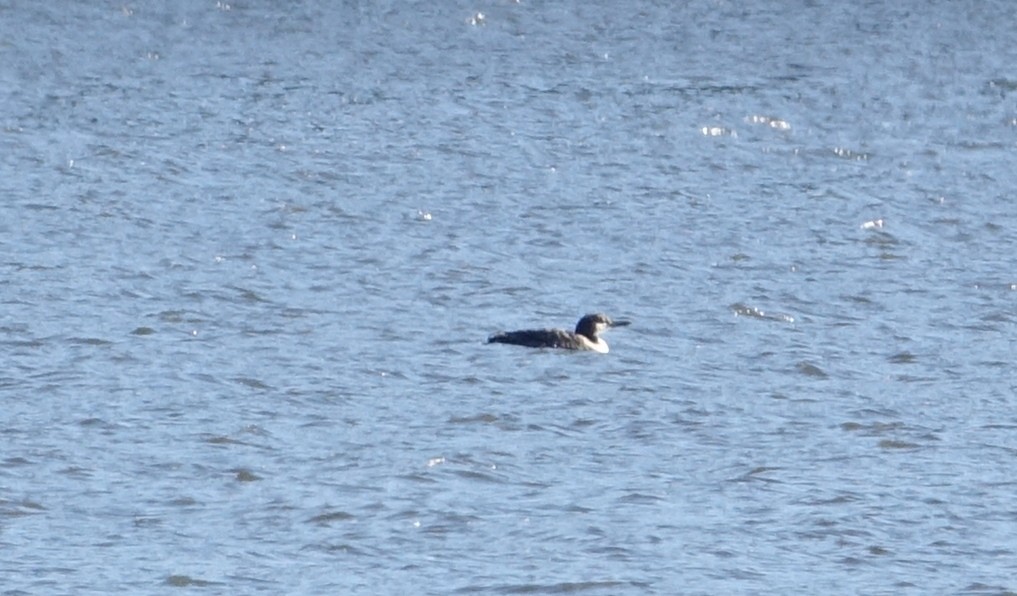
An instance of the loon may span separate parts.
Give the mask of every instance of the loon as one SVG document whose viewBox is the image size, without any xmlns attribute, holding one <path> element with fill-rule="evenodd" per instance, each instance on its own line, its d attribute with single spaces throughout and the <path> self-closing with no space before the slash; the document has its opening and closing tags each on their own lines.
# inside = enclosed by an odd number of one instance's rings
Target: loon
<svg viewBox="0 0 1017 596">
<path fill-rule="evenodd" d="M 487 343 L 501 343 L 540 348 L 557 348 L 570 350 L 591 351 L 602 353 L 608 353 L 609 349 L 607 343 L 599 337 L 600 333 L 611 327 L 627 326 L 631 322 L 620 320 L 614 321 L 603 313 L 584 315 L 578 322 L 573 333 L 563 329 L 543 329 L 514 331 L 498 333 L 490 336 Z"/>
</svg>

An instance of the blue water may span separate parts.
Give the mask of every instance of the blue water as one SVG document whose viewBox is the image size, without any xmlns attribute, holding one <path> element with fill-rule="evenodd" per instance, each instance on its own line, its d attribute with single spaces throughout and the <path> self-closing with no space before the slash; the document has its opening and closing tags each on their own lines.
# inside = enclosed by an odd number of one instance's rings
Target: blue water
<svg viewBox="0 0 1017 596">
<path fill-rule="evenodd" d="M 537 2 L 87 2 L 0 2 L 0 251 L 0 593 L 447 594 L 1017 593 L 1017 374 L 1017 201 L 1017 4 L 1006 2 Z M 600 311 L 634 322 L 609 334 L 611 354 L 573 354 L 483 343 L 495 330 L 572 325 L 583 313 Z"/>
</svg>

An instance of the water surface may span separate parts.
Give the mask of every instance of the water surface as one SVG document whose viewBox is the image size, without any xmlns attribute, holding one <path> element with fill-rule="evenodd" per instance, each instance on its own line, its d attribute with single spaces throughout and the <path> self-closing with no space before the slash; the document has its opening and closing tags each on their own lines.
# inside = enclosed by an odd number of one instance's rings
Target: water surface
<svg viewBox="0 0 1017 596">
<path fill-rule="evenodd" d="M 177 586 L 217 593 L 481 593 L 702 594 L 735 593 L 1000 594 L 1017 590 L 1014 415 L 1017 278 L 1014 273 L 1017 16 L 1008 2 L 856 3 L 808 2 L 584 2 L 217 3 L 0 3 L 0 340 L 6 364 L 0 376 L 0 565 L 5 593 L 164 593 Z M 610 355 L 565 354 L 482 343 L 491 331 L 536 326 L 571 326 L 581 314 L 598 310 L 635 321 L 609 335 Z"/>
</svg>

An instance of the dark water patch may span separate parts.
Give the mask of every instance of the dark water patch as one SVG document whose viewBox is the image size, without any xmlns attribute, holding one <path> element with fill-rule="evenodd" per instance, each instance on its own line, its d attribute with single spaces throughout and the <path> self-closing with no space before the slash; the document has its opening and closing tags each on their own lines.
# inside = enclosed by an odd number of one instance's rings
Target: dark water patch
<svg viewBox="0 0 1017 596">
<path fill-rule="evenodd" d="M 768 477 L 767 474 L 782 470 L 778 467 L 774 467 L 760 466 L 734 477 L 729 480 L 731 482 L 750 482 L 755 481 L 767 483 L 781 483 L 782 481 L 774 478 Z"/>
<path fill-rule="evenodd" d="M 73 337 L 66 340 L 71 344 L 75 345 L 98 346 L 108 346 L 113 345 L 113 342 L 105 339 L 89 337 Z"/>
<path fill-rule="evenodd" d="M 48 510 L 40 503 L 28 499 L 14 500 L 0 499 L 0 516 L 11 517 L 20 517 L 29 515 L 40 514 Z"/>
<path fill-rule="evenodd" d="M 584 550 L 591 554 L 605 557 L 610 560 L 622 562 L 631 562 L 635 554 L 633 550 L 628 548 L 612 545 L 595 545 Z"/>
<path fill-rule="evenodd" d="M 29 339 L 27 340 L 17 340 L 0 342 L 0 344 L 15 349 L 23 348 L 34 349 L 40 348 L 46 345 L 44 341 L 40 339 Z"/>
<path fill-rule="evenodd" d="M 813 506 L 827 506 L 838 507 L 843 505 L 857 502 L 862 500 L 860 495 L 851 493 L 853 494 L 842 494 L 827 498 L 812 498 L 802 501 L 802 504 Z"/>
<path fill-rule="evenodd" d="M 364 545 L 348 542 L 334 544 L 330 543 L 304 546 L 305 550 L 316 550 L 335 555 L 369 556 L 376 557 L 380 554 L 377 550 L 363 547 Z"/>
<path fill-rule="evenodd" d="M 247 387 L 261 391 L 265 391 L 272 390 L 273 388 L 261 380 L 247 377 L 237 377 L 231 380 Z"/>
<path fill-rule="evenodd" d="M 999 328 L 999 324 L 1009 324 L 1014 322 L 1014 315 L 1011 313 L 1003 311 L 997 311 L 988 313 L 982 316 L 980 320 L 991 325 L 986 327 L 972 327 L 974 328 L 984 330 L 995 330 Z"/>
<path fill-rule="evenodd" d="M 1003 585 L 992 585 L 979 582 L 975 582 L 963 587 L 958 594 L 969 594 L 977 596 L 1017 596 L 1017 588 L 1008 587 Z"/>
<path fill-rule="evenodd" d="M 916 450 L 921 448 L 922 446 L 916 443 L 892 439 L 884 439 L 879 441 L 878 446 L 884 450 Z"/>
<path fill-rule="evenodd" d="M 665 500 L 663 497 L 639 492 L 629 492 L 617 499 L 618 503 L 640 505 L 655 505 Z"/>
<path fill-rule="evenodd" d="M 205 315 L 185 310 L 166 310 L 160 312 L 156 315 L 160 321 L 167 323 L 180 323 L 197 324 L 204 323 L 209 319 Z"/>
<path fill-rule="evenodd" d="M 167 577 L 164 582 L 168 586 L 179 588 L 205 588 L 222 586 L 227 585 L 221 582 L 212 581 L 195 578 L 185 575 L 179 575 L 175 574 Z"/>
<path fill-rule="evenodd" d="M 212 445 L 222 445 L 226 446 L 233 445 L 249 445 L 251 444 L 240 440 L 238 440 L 228 436 L 217 435 L 215 436 L 210 436 L 203 438 L 203 441 Z"/>
<path fill-rule="evenodd" d="M 471 515 L 466 515 L 451 513 L 445 513 L 434 516 L 430 516 L 425 520 L 421 520 L 419 526 L 420 530 L 426 534 L 443 536 L 468 531 L 470 527 L 483 520 L 479 517 Z"/>
<path fill-rule="evenodd" d="M 162 526 L 166 521 L 164 517 L 146 516 L 142 516 L 138 515 L 133 517 L 132 522 L 132 526 L 136 528 L 153 528 Z"/>
<path fill-rule="evenodd" d="M 490 586 L 484 585 L 472 585 L 457 589 L 455 593 L 463 594 L 480 593 L 515 594 L 562 594 L 603 593 L 612 594 L 623 588 L 633 588 L 639 590 L 646 590 L 651 584 L 610 580 L 600 580 L 602 581 L 563 582 L 543 584 L 531 583 Z"/>
<path fill-rule="evenodd" d="M 234 476 L 234 480 L 243 483 L 260 481 L 262 478 L 248 469 L 240 468 L 229 470 Z"/>
<path fill-rule="evenodd" d="M 916 362 L 916 357 L 912 353 L 904 351 L 890 356 L 888 359 L 889 362 L 895 364 L 910 364 Z"/>
<path fill-rule="evenodd" d="M 173 507 L 186 508 L 199 507 L 203 504 L 194 498 L 185 496 L 172 499 L 168 501 L 168 505 Z"/>
<path fill-rule="evenodd" d="M 116 428 L 116 425 L 108 422 L 100 418 L 91 417 L 79 420 L 78 424 L 83 427 L 93 427 L 106 429 L 108 430 Z"/>
<path fill-rule="evenodd" d="M 897 433 L 905 431 L 907 427 L 903 422 L 877 422 L 867 423 L 847 422 L 841 424 L 841 428 L 846 431 L 853 432 L 859 432 L 864 436 L 881 436 L 890 433 Z"/>
<path fill-rule="evenodd" d="M 800 373 L 806 376 L 816 378 L 829 378 L 829 375 L 819 367 L 809 362 L 803 361 L 796 364 L 796 370 Z"/>
<path fill-rule="evenodd" d="M 901 374 L 894 377 L 895 380 L 904 383 L 913 383 L 924 384 L 935 383 L 939 378 L 933 375 L 928 375 L 922 376 L 907 374 Z"/>
<path fill-rule="evenodd" d="M 1004 423 L 998 422 L 984 425 L 981 427 L 986 430 L 1017 430 L 1017 424 Z"/>
<path fill-rule="evenodd" d="M 335 522 L 341 522 L 354 520 L 356 516 L 343 511 L 331 511 L 319 514 L 309 519 L 308 522 L 320 525 L 330 525 Z"/>
<path fill-rule="evenodd" d="M 446 421 L 450 424 L 491 424 L 498 421 L 499 417 L 493 414 L 486 413 L 482 413 L 471 416 L 452 416 Z"/>
</svg>

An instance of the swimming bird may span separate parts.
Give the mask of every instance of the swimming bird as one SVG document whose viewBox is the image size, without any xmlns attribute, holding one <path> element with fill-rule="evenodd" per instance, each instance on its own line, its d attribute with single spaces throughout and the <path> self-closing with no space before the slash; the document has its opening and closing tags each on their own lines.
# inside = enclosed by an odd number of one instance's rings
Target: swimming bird
<svg viewBox="0 0 1017 596">
<path fill-rule="evenodd" d="M 629 321 L 620 320 L 614 321 L 603 313 L 584 315 L 578 322 L 573 332 L 562 329 L 541 329 L 513 331 L 498 333 L 490 336 L 487 343 L 501 343 L 540 348 L 555 348 L 571 350 L 592 351 L 606 354 L 609 350 L 607 343 L 598 335 L 609 328 L 630 325 Z"/>
</svg>

